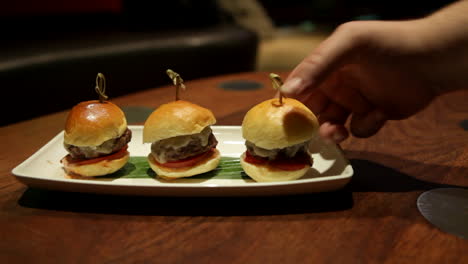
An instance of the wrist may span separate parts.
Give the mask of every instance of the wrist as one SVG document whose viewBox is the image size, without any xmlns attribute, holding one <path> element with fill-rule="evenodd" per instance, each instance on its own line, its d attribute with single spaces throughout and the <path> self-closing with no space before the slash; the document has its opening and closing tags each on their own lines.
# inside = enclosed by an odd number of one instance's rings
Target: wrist
<svg viewBox="0 0 468 264">
<path fill-rule="evenodd" d="M 417 61 L 416 68 L 421 78 L 425 79 L 434 95 L 439 95 L 456 90 L 468 88 L 468 28 L 464 25 L 468 24 L 468 19 L 460 15 L 459 11 L 452 13 L 448 10 L 443 10 L 424 18 L 408 22 L 410 34 L 412 49 L 411 53 Z M 466 11 L 468 14 L 468 5 L 466 5 Z M 448 17 L 453 14 L 455 17 Z"/>
</svg>

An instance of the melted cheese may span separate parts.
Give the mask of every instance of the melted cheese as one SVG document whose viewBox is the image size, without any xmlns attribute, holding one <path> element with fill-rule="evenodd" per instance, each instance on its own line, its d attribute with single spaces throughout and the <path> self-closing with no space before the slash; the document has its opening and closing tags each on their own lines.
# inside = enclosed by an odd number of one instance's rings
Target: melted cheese
<svg viewBox="0 0 468 264">
<path fill-rule="evenodd" d="M 302 149 L 308 150 L 307 149 L 309 142 L 309 141 L 290 146 L 283 149 L 270 149 L 272 150 L 261 148 L 252 143 L 253 142 L 246 141 L 246 146 L 253 151 L 255 155 L 272 160 L 275 159 L 279 152 L 282 151 L 288 157 L 293 157 Z"/>
<path fill-rule="evenodd" d="M 199 140 L 202 146 L 206 146 L 209 142 L 209 137 L 212 132 L 211 127 L 205 127 L 200 133 L 189 135 L 180 136 L 169 138 L 154 142 L 151 147 L 153 156 L 159 163 L 163 163 L 167 162 L 166 155 L 165 151 L 154 151 L 152 150 L 159 149 L 165 150 L 170 149 L 174 149 L 175 151 L 180 148 L 187 146 L 190 142 L 194 141 Z"/>
<path fill-rule="evenodd" d="M 102 154 L 107 154 L 111 153 L 115 142 L 116 138 L 114 138 L 106 141 L 101 144 L 102 145 L 96 146 L 83 146 L 79 147 L 81 152 L 87 158 L 94 158 L 99 156 Z M 67 150 L 70 145 L 65 143 L 64 143 L 64 146 Z"/>
</svg>

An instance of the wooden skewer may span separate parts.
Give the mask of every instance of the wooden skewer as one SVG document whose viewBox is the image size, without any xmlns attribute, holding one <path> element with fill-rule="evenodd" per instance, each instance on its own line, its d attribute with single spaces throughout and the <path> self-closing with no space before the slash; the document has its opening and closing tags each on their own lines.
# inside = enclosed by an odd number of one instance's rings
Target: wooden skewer
<svg viewBox="0 0 468 264">
<path fill-rule="evenodd" d="M 180 100 L 179 95 L 179 91 L 181 87 L 184 91 L 186 89 L 184 83 L 183 79 L 181 78 L 179 74 L 175 72 L 170 69 L 166 70 L 166 72 L 169 77 L 173 82 L 173 83 L 176 87 L 176 92 L 175 101 Z"/>
<path fill-rule="evenodd" d="M 282 105 L 283 103 L 283 98 L 284 96 L 281 90 L 283 83 L 283 82 L 280 76 L 274 73 L 270 73 L 270 78 L 272 81 L 272 85 L 274 89 L 278 91 L 279 95 L 279 104 Z"/>
<path fill-rule="evenodd" d="M 105 93 L 106 87 L 106 81 L 104 76 L 102 73 L 98 73 L 96 79 L 96 85 L 95 90 L 98 94 L 100 103 L 102 103 L 108 99 L 108 97 Z"/>
</svg>

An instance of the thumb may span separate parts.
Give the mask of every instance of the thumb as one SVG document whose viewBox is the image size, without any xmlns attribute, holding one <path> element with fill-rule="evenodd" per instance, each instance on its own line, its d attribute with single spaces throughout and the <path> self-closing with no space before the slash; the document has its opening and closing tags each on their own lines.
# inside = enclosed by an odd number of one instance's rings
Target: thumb
<svg viewBox="0 0 468 264">
<path fill-rule="evenodd" d="M 351 119 L 350 126 L 350 130 L 353 135 L 357 137 L 366 138 L 364 137 L 369 137 L 377 133 L 383 126 L 388 119 L 385 114 L 378 110 L 374 110 L 363 114 L 356 114 L 354 113 Z"/>
<path fill-rule="evenodd" d="M 282 88 L 283 93 L 287 96 L 292 96 L 300 94 L 304 92 L 309 88 L 318 87 L 320 84 L 328 75 L 347 63 L 353 57 L 355 52 L 362 42 L 359 36 L 362 31 L 360 22 L 349 22 L 339 26 L 336 30 L 301 62 L 295 68 L 290 74 L 286 80 Z"/>
</svg>

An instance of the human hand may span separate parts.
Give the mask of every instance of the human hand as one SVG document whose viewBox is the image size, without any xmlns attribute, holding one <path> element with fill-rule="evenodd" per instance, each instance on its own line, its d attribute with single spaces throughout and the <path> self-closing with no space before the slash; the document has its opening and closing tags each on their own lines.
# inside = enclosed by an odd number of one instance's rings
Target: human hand
<svg viewBox="0 0 468 264">
<path fill-rule="evenodd" d="M 344 125 L 350 116 L 350 132 L 357 137 L 367 137 L 376 133 L 388 119 L 403 119 L 415 113 L 425 107 L 435 95 L 431 88 L 432 84 L 418 70 L 423 63 L 417 55 L 418 51 L 410 36 L 412 32 L 404 22 L 351 22 L 342 25 L 327 39 L 295 68 L 287 79 L 283 88 L 286 94 L 295 97 L 305 103 L 319 118 L 321 124 L 320 133 L 324 138 L 330 138 L 337 142 L 342 141 L 348 136 L 348 132 Z"/>
<path fill-rule="evenodd" d="M 465 37 L 459 38 L 466 32 L 450 31 L 453 27 L 433 27 L 431 18 L 409 21 L 363 21 L 344 23 L 339 28 L 293 70 L 286 80 L 283 90 L 286 95 L 299 99 L 318 115 L 321 124 L 320 135 L 326 139 L 339 143 L 348 137 L 349 133 L 345 125 L 350 118 L 349 129 L 355 137 L 368 137 L 374 134 L 389 120 L 400 120 L 415 114 L 429 104 L 436 95 L 440 93 L 441 87 L 458 85 L 461 79 L 467 81 L 462 66 L 456 67 L 457 56 L 467 56 Z"/>
</svg>

